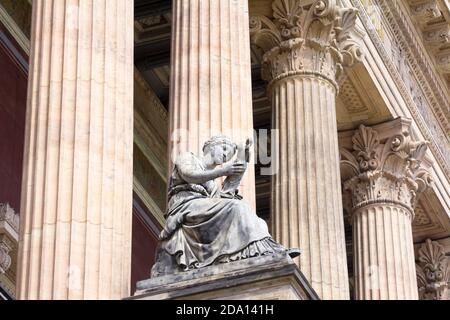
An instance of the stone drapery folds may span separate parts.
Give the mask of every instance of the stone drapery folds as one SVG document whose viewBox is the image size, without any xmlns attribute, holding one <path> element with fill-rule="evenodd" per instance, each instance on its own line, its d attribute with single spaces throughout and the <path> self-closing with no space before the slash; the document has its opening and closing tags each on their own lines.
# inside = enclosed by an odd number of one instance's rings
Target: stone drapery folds
<svg viewBox="0 0 450 320">
<path fill-rule="evenodd" d="M 277 0 L 272 3 L 273 13 L 273 19 L 260 15 L 252 16 L 250 20 L 251 43 L 261 48 L 264 52 L 262 63 L 262 75 L 264 80 L 275 81 L 292 75 L 305 74 L 320 76 L 328 80 L 337 88 L 345 67 L 350 67 L 362 59 L 363 54 L 357 42 L 352 36 L 357 16 L 357 10 L 353 8 L 344 8 L 339 6 L 336 0 L 301 1 L 297 0 Z"/>
</svg>

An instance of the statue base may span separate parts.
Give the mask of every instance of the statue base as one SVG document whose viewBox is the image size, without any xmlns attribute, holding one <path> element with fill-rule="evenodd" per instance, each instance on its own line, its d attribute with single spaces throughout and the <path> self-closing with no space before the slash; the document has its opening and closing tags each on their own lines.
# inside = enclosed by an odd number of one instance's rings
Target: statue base
<svg viewBox="0 0 450 320">
<path fill-rule="evenodd" d="M 219 265 L 215 265 L 201 269 L 184 272 L 177 274 L 154 278 L 138 282 L 137 291 L 129 300 L 258 300 L 318 300 L 319 298 L 299 269 L 288 255 L 273 254 Z"/>
</svg>

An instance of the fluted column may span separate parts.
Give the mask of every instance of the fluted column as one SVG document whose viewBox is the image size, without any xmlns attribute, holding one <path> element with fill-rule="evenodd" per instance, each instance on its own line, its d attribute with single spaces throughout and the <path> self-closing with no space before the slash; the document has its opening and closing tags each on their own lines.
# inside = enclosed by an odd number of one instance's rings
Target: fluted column
<svg viewBox="0 0 450 320">
<path fill-rule="evenodd" d="M 392 122 L 393 130 L 387 124 L 383 124 L 383 137 L 379 137 L 377 130 L 361 126 L 352 139 L 353 149 L 341 149 L 341 164 L 345 191 L 349 192 L 351 200 L 347 209 L 352 214 L 355 289 L 355 298 L 361 300 L 417 300 L 418 296 L 412 228 L 412 222 L 414 218 L 414 208 L 418 196 L 431 182 L 431 178 L 421 164 L 427 148 L 427 143 L 411 141 L 410 121 L 400 119 Z"/>
<path fill-rule="evenodd" d="M 173 5 L 172 63 L 170 117 L 170 138 L 171 161 L 180 152 L 190 151 L 201 154 L 203 143 L 213 135 L 226 134 L 236 142 L 244 143 L 247 138 L 253 138 L 253 122 L 250 54 L 248 0 L 174 0 Z M 245 200 L 255 206 L 254 168 L 250 165 L 243 179 L 240 190 Z"/>
<path fill-rule="evenodd" d="M 349 292 L 339 166 L 336 112 L 336 95 L 339 89 L 338 83 L 343 73 L 343 68 L 352 65 L 362 57 L 357 46 L 350 36 L 356 19 L 356 11 L 351 8 L 344 9 L 337 6 L 335 1 L 319 1 L 309 2 L 290 0 L 275 0 L 272 5 L 274 17 L 254 16 L 250 20 L 252 42 L 265 52 L 262 61 L 262 77 L 269 82 L 268 92 L 272 99 L 273 113 L 273 128 L 278 130 L 277 149 L 277 171 L 272 180 L 272 231 L 276 239 L 286 246 L 302 248 L 303 252 L 298 261 L 298 265 L 322 299 L 349 299 Z"/>
<path fill-rule="evenodd" d="M 385 203 L 381 204 L 365 206 L 353 213 L 354 260 L 355 298 L 359 300 L 392 300 L 417 299 L 417 290 L 411 222 L 412 217 L 410 211 L 400 206 Z"/>
<path fill-rule="evenodd" d="M 19 299 L 118 299 L 130 295 L 132 187 L 133 105 L 133 0 L 34 0 L 33 5 L 32 37 L 23 178 L 17 295 Z"/>
<path fill-rule="evenodd" d="M 273 125 L 279 132 L 278 148 L 279 152 L 277 173 L 272 180 L 272 231 L 275 239 L 288 247 L 299 247 L 304 251 L 299 259 L 299 266 L 322 299 L 348 299 L 348 282 L 343 217 L 338 159 L 336 117 L 334 112 L 335 104 L 335 88 L 329 83 L 316 77 L 290 77 L 278 82 L 272 87 L 273 111 Z"/>
</svg>

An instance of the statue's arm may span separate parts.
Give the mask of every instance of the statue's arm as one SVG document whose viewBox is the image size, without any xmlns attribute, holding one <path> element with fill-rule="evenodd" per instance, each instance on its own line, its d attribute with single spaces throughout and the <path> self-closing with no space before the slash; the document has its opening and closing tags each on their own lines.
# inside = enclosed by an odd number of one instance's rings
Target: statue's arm
<svg viewBox="0 0 450 320">
<path fill-rule="evenodd" d="M 176 163 L 179 173 L 184 180 L 189 183 L 196 184 L 202 184 L 215 179 L 226 175 L 226 168 L 218 168 L 210 170 L 203 170 L 196 164 L 196 160 L 192 154 L 183 154 L 178 157 Z"/>
</svg>

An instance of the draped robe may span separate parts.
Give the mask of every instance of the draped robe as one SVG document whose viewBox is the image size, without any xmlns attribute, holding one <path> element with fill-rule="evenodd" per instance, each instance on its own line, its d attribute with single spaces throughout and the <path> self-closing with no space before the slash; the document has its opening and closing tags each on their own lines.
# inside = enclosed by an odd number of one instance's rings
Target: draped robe
<svg viewBox="0 0 450 320">
<path fill-rule="evenodd" d="M 215 183 L 211 181 L 201 184 L 191 183 L 184 178 L 182 172 L 183 164 L 189 163 L 190 168 L 197 170 L 205 170 L 202 161 L 190 152 L 180 156 L 177 160 L 169 183 L 169 200 L 166 224 L 160 236 L 160 244 L 157 254 L 157 261 L 152 271 L 152 276 L 157 276 L 204 267 L 218 263 L 224 263 L 272 253 L 285 251 L 285 249 L 271 238 L 266 222 L 258 217 L 247 202 L 234 198 L 224 197 Z"/>
</svg>

